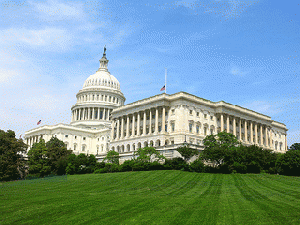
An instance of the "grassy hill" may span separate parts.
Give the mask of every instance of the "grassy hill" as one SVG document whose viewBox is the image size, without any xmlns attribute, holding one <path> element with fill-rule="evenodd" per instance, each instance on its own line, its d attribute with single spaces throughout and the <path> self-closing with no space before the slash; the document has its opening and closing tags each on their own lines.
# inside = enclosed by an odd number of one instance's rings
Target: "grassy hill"
<svg viewBox="0 0 300 225">
<path fill-rule="evenodd" d="M 260 174 L 204 174 L 176 171 L 147 171 L 143 172 L 134 172 L 102 174 L 74 175 L 41 179 L 0 183 L 0 224 L 117 224 L 247 224 L 300 224 L 300 177 L 288 177 L 276 175 Z"/>
</svg>

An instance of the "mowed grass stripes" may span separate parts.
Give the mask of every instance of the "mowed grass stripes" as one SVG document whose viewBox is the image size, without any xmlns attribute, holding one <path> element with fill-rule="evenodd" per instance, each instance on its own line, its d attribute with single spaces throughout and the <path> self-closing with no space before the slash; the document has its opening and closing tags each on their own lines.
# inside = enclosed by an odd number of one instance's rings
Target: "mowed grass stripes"
<svg viewBox="0 0 300 225">
<path fill-rule="evenodd" d="M 0 183 L 0 224 L 240 224 L 300 224 L 300 177 L 291 177 L 263 174 L 206 174 L 177 171 L 146 171 L 142 172 L 130 172 L 122 173 L 77 175 L 57 177 L 43 179 Z"/>
</svg>

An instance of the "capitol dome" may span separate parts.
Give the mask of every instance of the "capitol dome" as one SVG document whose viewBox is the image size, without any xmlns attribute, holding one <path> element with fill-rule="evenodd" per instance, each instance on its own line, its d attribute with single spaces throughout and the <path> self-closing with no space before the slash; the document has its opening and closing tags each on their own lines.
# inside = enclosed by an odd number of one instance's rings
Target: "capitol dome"
<svg viewBox="0 0 300 225">
<path fill-rule="evenodd" d="M 110 73 L 107 68 L 108 61 L 106 57 L 106 53 L 104 52 L 103 56 L 100 60 L 100 66 L 97 72 L 94 74 L 88 77 L 86 81 L 84 82 L 83 89 L 92 88 L 110 88 L 120 90 L 120 84 L 118 80 L 112 75 Z"/>
<path fill-rule="evenodd" d="M 111 125 L 111 114 L 112 110 L 119 107 L 123 105 L 126 99 L 121 91 L 119 81 L 107 70 L 108 61 L 106 57 L 106 48 L 104 48 L 103 56 L 100 60 L 100 66 L 96 73 L 88 77 L 84 83 L 83 88 L 76 94 L 77 100 L 76 104 L 71 107 L 72 113 L 72 117 L 71 124 L 76 125 L 81 125 L 84 127 L 89 127 L 100 128 L 107 125 Z"/>
</svg>

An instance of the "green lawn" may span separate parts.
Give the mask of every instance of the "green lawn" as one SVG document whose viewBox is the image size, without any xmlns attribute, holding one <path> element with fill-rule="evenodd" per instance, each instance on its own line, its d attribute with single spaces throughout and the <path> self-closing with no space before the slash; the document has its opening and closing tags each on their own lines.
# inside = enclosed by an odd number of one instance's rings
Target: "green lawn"
<svg viewBox="0 0 300 225">
<path fill-rule="evenodd" d="M 104 174 L 73 175 L 43 179 L 0 183 L 0 224 L 125 224 L 252 224 L 300 224 L 300 177 L 289 177 L 276 175 L 258 174 L 204 174 L 176 171 L 147 171 L 143 172 L 132 172 Z"/>
</svg>

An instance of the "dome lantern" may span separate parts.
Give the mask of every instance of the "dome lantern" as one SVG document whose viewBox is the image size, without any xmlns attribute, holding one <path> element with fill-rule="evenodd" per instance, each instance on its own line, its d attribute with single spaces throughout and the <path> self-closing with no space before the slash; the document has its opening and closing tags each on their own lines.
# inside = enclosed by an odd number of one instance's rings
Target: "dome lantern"
<svg viewBox="0 0 300 225">
<path fill-rule="evenodd" d="M 107 60 L 106 55 L 106 47 L 105 45 L 104 50 L 103 57 L 99 60 L 100 62 L 100 66 L 98 70 L 98 71 L 105 70 L 103 71 L 108 71 L 107 67 L 109 60 Z"/>
</svg>

